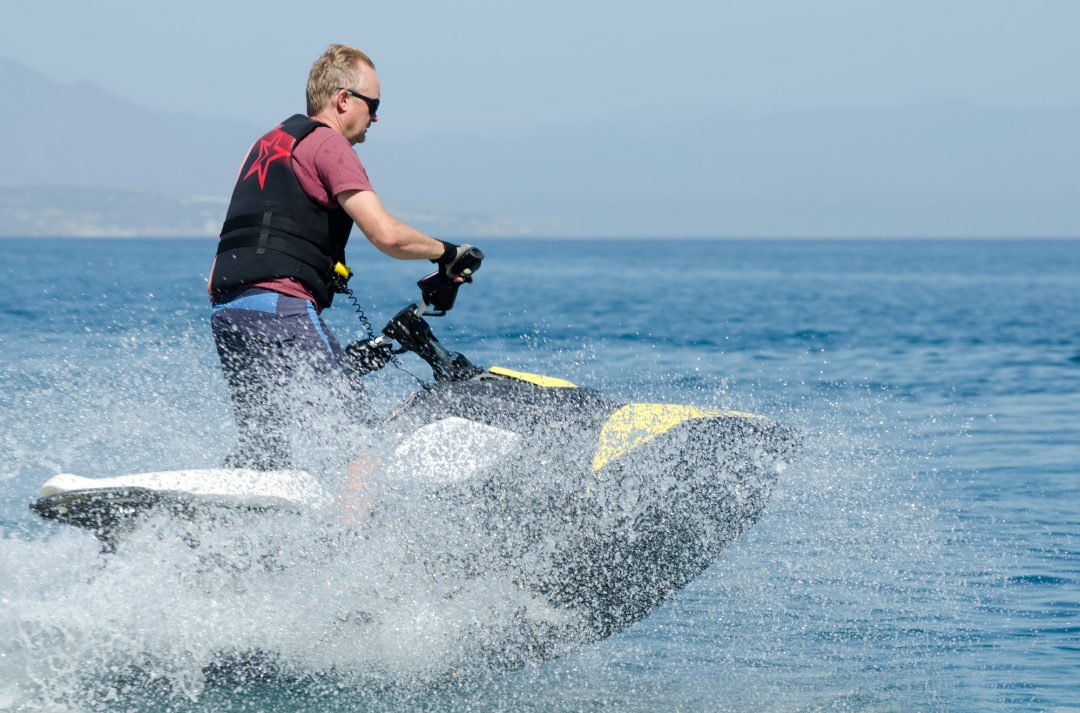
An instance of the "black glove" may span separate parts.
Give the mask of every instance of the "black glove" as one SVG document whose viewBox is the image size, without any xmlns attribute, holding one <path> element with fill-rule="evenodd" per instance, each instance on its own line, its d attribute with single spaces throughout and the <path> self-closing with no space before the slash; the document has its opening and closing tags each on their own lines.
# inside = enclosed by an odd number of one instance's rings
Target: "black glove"
<svg viewBox="0 0 1080 713">
<path fill-rule="evenodd" d="M 479 265 L 479 260 L 475 257 L 478 252 L 482 260 L 482 253 L 476 251 L 471 254 L 472 246 L 466 243 L 460 246 L 444 241 L 440 241 L 444 247 L 444 251 L 442 257 L 431 261 L 439 264 L 439 272 L 444 276 L 452 280 L 460 276 L 467 282 L 472 282 L 472 273 Z"/>
</svg>

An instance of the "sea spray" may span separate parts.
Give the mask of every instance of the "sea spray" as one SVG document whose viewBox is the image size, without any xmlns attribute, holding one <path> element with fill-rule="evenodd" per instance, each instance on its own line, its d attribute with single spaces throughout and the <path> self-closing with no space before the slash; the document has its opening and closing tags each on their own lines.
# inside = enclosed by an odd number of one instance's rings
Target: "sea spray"
<svg viewBox="0 0 1080 713">
<path fill-rule="evenodd" d="M 553 410 L 544 429 L 538 423 L 510 441 L 513 452 L 479 467 L 497 472 L 455 491 L 447 489 L 441 466 L 424 460 L 448 434 L 431 434 L 429 447 L 383 452 L 375 459 L 395 466 L 373 474 L 372 511 L 367 521 L 345 528 L 332 511 L 302 514 L 212 510 L 177 517 L 165 511 L 145 518 L 106 555 L 54 553 L 47 566 L 66 575 L 55 578 L 54 603 L 47 626 L 22 620 L 18 604 L 11 610 L 16 623 L 44 633 L 23 638 L 6 655 L 25 664 L 31 700 L 107 707 L 118 692 L 145 684 L 179 700 L 200 701 L 206 686 L 219 681 L 334 677 L 351 685 L 410 689 L 439 687 L 560 656 L 636 621 L 705 567 L 715 551 L 756 519 L 768 490 L 736 495 L 752 509 L 721 507 L 725 530 L 715 544 L 692 534 L 700 515 L 690 510 L 672 513 L 694 556 L 683 573 L 681 563 L 627 559 L 639 542 L 673 535 L 655 527 L 638 533 L 641 517 L 656 517 L 648 505 L 660 497 L 693 504 L 698 486 L 678 490 L 682 471 L 721 484 L 726 476 L 693 466 L 708 454 L 687 449 L 685 438 L 659 448 L 656 461 L 634 461 L 653 446 L 639 448 L 619 469 L 590 476 L 572 464 L 588 459 L 596 443 L 571 411 L 563 428 Z M 58 657 L 71 664 L 46 691 L 34 667 Z M 714 440 L 708 448 L 734 469 L 754 453 L 726 452 L 724 442 Z M 154 393 L 152 380 L 135 379 L 145 404 L 161 400 L 175 385 L 175 373 L 162 393 Z M 480 443 L 454 436 L 462 448 L 443 457 L 466 459 Z M 141 433 L 126 423 L 132 449 L 151 433 Z M 328 489 L 345 477 L 340 470 L 323 473 Z M 678 470 L 659 479 L 650 469 L 659 463 Z M 611 561 L 595 572 L 586 565 L 596 555 Z M 491 414 L 510 423 L 523 418 L 518 411 Z M 33 544 L 47 549 L 51 537 L 42 534 Z M 372 437 L 365 448 L 392 448 Z M 96 391 L 83 383 L 82 397 Z M 406 434 L 416 426 L 404 420 Z"/>
<path fill-rule="evenodd" d="M 1076 245 L 1060 243 L 655 242 L 657 259 L 630 266 L 621 243 L 503 242 L 482 283 L 437 330 L 441 338 L 478 361 L 552 374 L 626 399 L 682 402 L 765 413 L 804 433 L 803 453 L 779 478 L 763 517 L 666 606 L 620 634 L 553 660 L 436 687 L 387 684 L 382 672 L 366 683 L 359 669 L 338 673 L 333 664 L 361 649 L 351 627 L 363 627 L 364 610 L 336 605 L 354 581 L 362 599 L 376 601 L 383 581 L 360 567 L 399 560 L 359 548 L 340 572 L 259 580 L 269 599 L 243 601 L 258 617 L 247 625 L 194 617 L 162 627 L 182 643 L 140 647 L 136 630 L 98 631 L 84 592 L 102 563 L 91 536 L 38 522 L 26 508 L 43 480 L 61 470 L 92 475 L 219 464 L 233 437 L 227 395 L 216 366 L 201 286 L 209 247 L 199 243 L 14 241 L 6 245 L 15 302 L 0 313 L 5 361 L 0 383 L 6 398 L 1 439 L 5 539 L 0 541 L 3 648 L 0 709 L 89 710 L 583 710 L 610 706 L 628 710 L 1043 710 L 1070 705 L 1076 696 L 1075 633 L 1075 503 Z M 294 648 L 289 661 L 241 655 L 206 669 L 179 653 L 227 639 L 232 625 L 241 640 Z M 390 315 L 411 296 L 411 266 L 402 274 L 369 273 L 369 313 Z M 389 369 L 370 383 L 376 405 L 388 407 L 416 386 L 409 377 Z M 79 677 L 98 666 L 95 647 L 117 654 L 99 688 Z M 57 250 L 78 263 L 80 278 L 54 287 Z M 339 337 L 349 338 L 354 316 L 335 307 L 329 317 Z M 413 631 L 429 627 L 433 608 L 418 606 Z M 327 603 L 347 624 L 306 613 Z M 288 621 L 316 632 L 302 648 Z M 140 653 L 154 647 L 177 660 L 156 662 Z M 574 250 L 572 279 L 562 278 L 567 250 Z M 402 560 L 404 581 L 425 581 Z M 194 605 L 217 601 L 180 590 Z M 402 616 L 422 596 L 401 599 Z M 290 561 L 306 561 L 306 550 L 297 546 Z"/>
</svg>

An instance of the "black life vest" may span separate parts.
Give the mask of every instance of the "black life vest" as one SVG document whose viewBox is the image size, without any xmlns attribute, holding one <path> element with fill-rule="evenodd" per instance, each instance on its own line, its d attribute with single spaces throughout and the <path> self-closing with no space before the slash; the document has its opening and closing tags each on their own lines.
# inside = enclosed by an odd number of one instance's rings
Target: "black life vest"
<svg viewBox="0 0 1080 713">
<path fill-rule="evenodd" d="M 329 306 L 333 298 L 332 274 L 335 263 L 344 261 L 344 249 L 354 222 L 340 206 L 330 209 L 321 207 L 303 191 L 292 169 L 292 155 L 297 144 L 322 124 L 303 115 L 294 115 L 257 141 L 244 163 L 233 191 L 210 280 L 210 292 L 215 296 L 246 285 L 275 278 L 295 278 L 308 289 L 321 307 Z"/>
</svg>

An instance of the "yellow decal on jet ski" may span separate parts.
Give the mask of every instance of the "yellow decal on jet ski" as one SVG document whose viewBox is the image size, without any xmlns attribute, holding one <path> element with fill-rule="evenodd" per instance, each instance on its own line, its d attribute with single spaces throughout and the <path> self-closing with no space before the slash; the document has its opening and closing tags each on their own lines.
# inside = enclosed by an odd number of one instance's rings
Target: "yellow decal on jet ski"
<svg viewBox="0 0 1080 713">
<path fill-rule="evenodd" d="M 487 370 L 491 373 L 516 379 L 537 385 L 542 387 L 555 388 L 577 388 L 574 383 L 558 378 L 539 375 L 507 369 L 500 367 L 492 367 Z"/>
<path fill-rule="evenodd" d="M 703 409 L 691 406 L 668 404 L 631 403 L 619 408 L 607 420 L 601 430 L 593 462 L 593 472 L 598 471 L 606 465 L 656 438 L 688 420 L 720 416 L 727 416 L 759 420 L 765 417 L 749 413 L 731 410 Z"/>
</svg>

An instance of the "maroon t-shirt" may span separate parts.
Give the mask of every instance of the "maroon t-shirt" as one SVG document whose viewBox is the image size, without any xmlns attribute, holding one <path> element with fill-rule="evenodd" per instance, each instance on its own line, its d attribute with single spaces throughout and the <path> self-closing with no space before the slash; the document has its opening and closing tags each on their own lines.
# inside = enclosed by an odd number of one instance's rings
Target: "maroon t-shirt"
<svg viewBox="0 0 1080 713">
<path fill-rule="evenodd" d="M 342 134 L 328 127 L 320 126 L 315 129 L 296 146 L 291 159 L 293 172 L 305 193 L 323 208 L 337 208 L 338 204 L 335 196 L 344 191 L 354 190 L 369 191 L 373 190 L 365 169 L 350 143 Z M 301 283 L 291 278 L 279 278 L 256 283 L 250 286 L 273 290 L 280 293 L 309 300 L 318 307 L 316 300 Z"/>
</svg>

